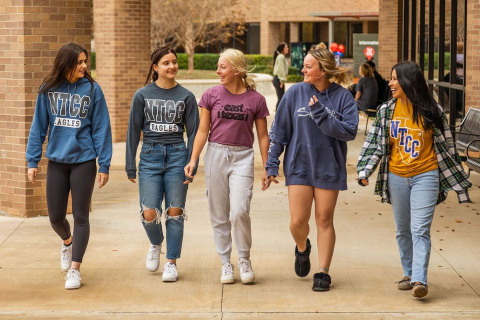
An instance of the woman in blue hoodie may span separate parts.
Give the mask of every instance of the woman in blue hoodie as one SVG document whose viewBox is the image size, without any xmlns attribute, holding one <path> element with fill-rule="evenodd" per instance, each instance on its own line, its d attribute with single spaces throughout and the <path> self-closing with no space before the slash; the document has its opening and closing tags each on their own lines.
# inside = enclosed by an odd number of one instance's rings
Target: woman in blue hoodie
<svg viewBox="0 0 480 320">
<path fill-rule="evenodd" d="M 280 164 L 279 157 L 285 149 L 284 163 L 283 165 L 288 191 L 291 221 L 290 230 L 296 243 L 295 254 L 295 272 L 300 277 L 306 277 L 310 271 L 310 258 L 311 245 L 308 238 L 310 217 L 313 200 L 315 200 L 315 213 L 317 229 L 317 240 L 320 272 L 314 274 L 313 291 L 328 291 L 331 281 L 329 270 L 335 243 L 335 232 L 333 224 L 334 212 L 339 190 L 347 190 L 347 177 L 346 166 L 347 142 L 357 137 L 358 113 L 355 102 L 349 91 L 338 84 L 346 82 L 350 69 L 336 66 L 334 56 L 330 51 L 321 48 L 310 51 L 304 59 L 304 82 L 292 86 L 286 93 L 280 103 L 270 133 L 270 145 L 266 169 L 270 180 L 276 183 Z"/>
<path fill-rule="evenodd" d="M 112 139 L 109 115 L 104 95 L 100 87 L 87 72 L 88 52 L 78 44 L 70 43 L 61 47 L 55 59 L 53 68 L 43 81 L 38 94 L 34 116 L 29 135 L 26 153 L 28 164 L 28 180 L 35 185 L 38 165 L 42 155 L 42 146 L 48 133 L 48 141 L 46 156 L 49 160 L 47 170 L 46 190 L 48 213 L 52 227 L 63 241 L 61 252 L 61 270 L 67 271 L 65 289 L 76 289 L 81 287 L 80 267 L 88 243 L 90 230 L 89 219 L 89 209 L 97 171 L 96 162 L 97 157 L 99 166 L 98 175 L 99 189 L 108 182 L 109 170 L 112 153 Z M 72 208 L 74 221 L 75 237 L 74 240 L 66 217 L 66 211 L 70 190 L 72 195 Z"/>
</svg>

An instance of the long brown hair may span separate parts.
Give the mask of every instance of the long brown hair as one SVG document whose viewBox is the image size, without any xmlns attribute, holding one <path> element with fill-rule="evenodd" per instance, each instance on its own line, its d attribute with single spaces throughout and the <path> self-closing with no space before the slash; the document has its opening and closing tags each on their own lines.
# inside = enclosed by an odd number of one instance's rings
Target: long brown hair
<svg viewBox="0 0 480 320">
<path fill-rule="evenodd" d="M 42 93 L 49 91 L 49 90 L 58 88 L 64 81 L 70 79 L 74 74 L 77 64 L 79 55 L 83 52 L 86 56 L 88 62 L 88 53 L 86 49 L 75 43 L 69 43 L 62 46 L 59 50 L 54 61 L 54 64 L 52 69 L 43 80 L 39 90 Z M 91 85 L 91 92 L 93 92 L 95 81 L 85 69 L 84 77 L 90 81 Z"/>
<path fill-rule="evenodd" d="M 153 68 L 154 65 L 158 65 L 159 62 L 162 57 L 170 53 L 173 53 L 177 58 L 177 55 L 174 49 L 167 47 L 161 47 L 157 49 L 151 54 L 151 63 L 149 71 L 145 84 L 146 85 L 150 82 L 154 82 L 159 79 L 158 78 L 158 74 Z"/>
</svg>

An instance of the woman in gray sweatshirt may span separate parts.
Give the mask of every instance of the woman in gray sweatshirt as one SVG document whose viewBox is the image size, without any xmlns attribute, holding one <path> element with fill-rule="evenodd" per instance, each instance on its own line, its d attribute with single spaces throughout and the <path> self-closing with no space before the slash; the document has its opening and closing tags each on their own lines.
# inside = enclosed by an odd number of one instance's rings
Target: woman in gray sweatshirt
<svg viewBox="0 0 480 320">
<path fill-rule="evenodd" d="M 308 238 L 309 230 L 309 222 L 313 200 L 315 200 L 315 213 L 318 236 L 317 240 L 320 271 L 314 275 L 313 291 L 328 291 L 331 281 L 329 270 L 335 243 L 335 232 L 333 224 L 334 211 L 339 190 L 347 190 L 346 180 L 347 176 L 346 167 L 347 141 L 353 140 L 357 134 L 358 113 L 355 101 L 349 91 L 338 84 L 346 81 L 349 68 L 337 67 L 332 53 L 325 49 L 310 50 L 304 60 L 304 82 L 293 85 L 286 93 L 280 103 L 269 135 L 270 145 L 266 167 L 267 173 L 271 181 L 278 183 L 277 179 L 280 162 L 279 157 L 285 149 L 284 164 L 284 172 L 288 189 L 291 219 L 290 230 L 296 243 L 295 254 L 295 272 L 300 277 L 306 277 L 310 271 L 310 258 L 311 245 Z"/>
</svg>

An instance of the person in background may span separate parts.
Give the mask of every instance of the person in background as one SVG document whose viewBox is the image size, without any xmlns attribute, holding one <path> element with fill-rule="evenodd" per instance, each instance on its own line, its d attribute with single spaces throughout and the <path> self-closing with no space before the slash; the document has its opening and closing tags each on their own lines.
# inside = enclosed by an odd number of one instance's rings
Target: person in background
<svg viewBox="0 0 480 320">
<path fill-rule="evenodd" d="M 356 86 L 355 91 L 356 89 L 355 99 L 357 102 L 357 106 L 359 110 L 363 111 L 367 109 L 375 109 L 377 106 L 378 89 L 377 84 L 373 76 L 373 71 L 371 67 L 366 63 L 359 66 L 359 72 L 360 78 Z"/>
<path fill-rule="evenodd" d="M 374 194 L 380 195 L 382 202 L 391 203 L 396 227 L 396 237 L 404 276 L 398 283 L 398 290 L 412 290 L 412 295 L 417 298 L 425 297 L 428 293 L 427 275 L 431 248 L 430 230 L 436 205 L 444 201 L 449 191 L 454 190 L 458 195 L 459 203 L 469 202 L 468 188 L 472 187 L 462 166 L 461 160 L 456 150 L 446 117 L 441 108 L 431 96 L 422 71 L 415 62 L 403 62 L 393 65 L 390 84 L 393 98 L 381 106 L 371 127 L 358 159 L 357 168 L 359 185 L 365 186 L 369 184 L 369 178 L 380 163 Z"/>
<path fill-rule="evenodd" d="M 274 63 L 274 68 L 273 73 L 274 77 L 273 80 L 273 84 L 275 88 L 277 96 L 277 103 L 275 109 L 276 110 L 285 92 L 285 85 L 287 80 L 288 70 L 288 61 L 286 60 L 286 56 L 289 51 L 289 46 L 283 42 L 278 45 L 273 57 Z"/>
<path fill-rule="evenodd" d="M 28 178 L 31 183 L 36 184 L 37 168 L 42 155 L 42 146 L 48 132 L 48 143 L 45 156 L 49 159 L 46 180 L 46 197 L 49 219 L 54 230 L 63 241 L 61 251 L 61 270 L 67 272 L 65 279 L 65 289 L 77 289 L 81 287 L 80 267 L 88 244 L 90 234 L 89 211 L 97 172 L 96 159 L 98 158 L 98 181 L 100 189 L 108 182 L 110 162 L 112 155 L 112 138 L 109 114 L 105 98 L 101 88 L 90 75 L 87 70 L 88 54 L 86 49 L 75 43 L 69 43 L 61 47 L 56 56 L 52 70 L 43 80 L 38 93 L 34 116 L 29 135 L 26 153 L 28 165 Z M 66 217 L 68 199 L 71 191 L 75 238 L 72 235 L 70 225 Z"/>
<path fill-rule="evenodd" d="M 379 105 L 384 102 L 388 100 L 389 91 L 390 91 L 388 87 L 388 81 L 387 81 L 376 71 L 376 67 L 375 63 L 371 60 L 368 60 L 366 63 L 371 67 L 373 71 L 373 75 L 377 84 L 378 90 L 377 105 Z"/>
</svg>

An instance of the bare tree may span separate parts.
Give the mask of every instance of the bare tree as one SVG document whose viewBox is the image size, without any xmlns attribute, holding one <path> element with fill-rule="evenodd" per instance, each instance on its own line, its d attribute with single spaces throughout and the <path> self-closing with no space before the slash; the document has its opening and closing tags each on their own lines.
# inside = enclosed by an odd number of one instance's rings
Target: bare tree
<svg viewBox="0 0 480 320">
<path fill-rule="evenodd" d="M 225 42 L 234 37 L 241 35 L 245 32 L 244 19 L 244 14 L 242 11 L 242 0 L 154 0 L 152 3 L 152 35 L 155 46 L 163 45 L 167 45 L 173 48 L 180 46 L 184 48 L 188 58 L 188 73 L 192 72 L 194 67 L 194 48 L 197 46 L 204 46 L 208 44 L 220 41 Z"/>
</svg>

